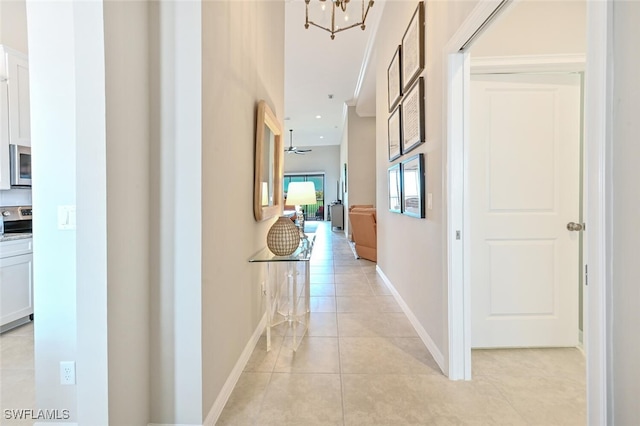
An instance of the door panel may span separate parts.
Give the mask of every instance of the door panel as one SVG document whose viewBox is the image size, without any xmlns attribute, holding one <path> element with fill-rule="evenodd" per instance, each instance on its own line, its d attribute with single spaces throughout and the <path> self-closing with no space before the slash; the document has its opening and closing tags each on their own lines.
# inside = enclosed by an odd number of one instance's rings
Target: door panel
<svg viewBox="0 0 640 426">
<path fill-rule="evenodd" d="M 566 230 L 566 223 L 579 220 L 580 78 L 578 74 L 546 75 L 518 74 L 472 75 L 471 92 L 470 192 L 471 230 L 472 347 L 575 346 L 578 341 L 578 233 Z"/>
<path fill-rule="evenodd" d="M 511 89 L 488 89 L 490 120 L 487 127 L 488 133 L 489 152 L 487 170 L 490 174 L 489 181 L 490 211 L 550 211 L 554 209 L 555 184 L 554 173 L 541 173 L 541 170 L 554 170 L 554 162 L 556 155 L 554 144 L 558 138 L 555 134 L 557 126 L 555 117 L 556 109 L 556 93 L 548 89 L 522 91 Z M 519 111 L 509 116 L 509 120 L 505 120 L 503 112 Z M 532 117 L 541 117 L 533 126 L 529 125 Z"/>
</svg>

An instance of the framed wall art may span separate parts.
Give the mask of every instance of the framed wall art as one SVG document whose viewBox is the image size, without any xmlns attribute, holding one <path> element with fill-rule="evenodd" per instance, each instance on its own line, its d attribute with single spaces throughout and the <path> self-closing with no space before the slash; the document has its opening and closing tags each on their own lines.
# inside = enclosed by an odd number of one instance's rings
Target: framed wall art
<svg viewBox="0 0 640 426">
<path fill-rule="evenodd" d="M 425 21 L 424 2 L 419 2 L 417 7 L 405 32 L 402 39 L 401 50 L 401 63 L 402 73 L 401 80 L 403 84 L 403 94 L 409 88 L 424 69 L 425 63 L 424 43 L 425 25 Z"/>
<path fill-rule="evenodd" d="M 402 195 L 401 174 L 400 163 L 395 165 L 388 168 L 388 190 L 389 210 L 390 212 L 401 213 Z"/>
<path fill-rule="evenodd" d="M 388 68 L 387 76 L 388 78 L 388 111 L 391 112 L 401 99 L 402 91 L 401 66 L 401 46 L 398 46 L 391 62 Z"/>
<path fill-rule="evenodd" d="M 405 154 L 426 141 L 425 132 L 424 101 L 424 78 L 420 77 L 411 89 L 403 96 L 402 105 L 402 115 L 401 119 L 402 125 L 401 153 Z"/>
<path fill-rule="evenodd" d="M 401 105 L 398 105 L 394 111 L 390 116 L 388 120 L 388 149 L 389 161 L 392 161 L 398 158 L 402 153 L 401 149 L 402 131 L 401 125 L 402 109 Z"/>
<path fill-rule="evenodd" d="M 344 187 L 344 193 L 347 193 L 348 189 L 347 174 L 347 163 L 344 163 L 343 165 L 344 181 L 343 179 Z"/>
<path fill-rule="evenodd" d="M 402 186 L 401 195 L 402 202 L 401 205 L 402 213 L 412 217 L 425 218 L 425 189 L 426 185 L 425 170 L 424 164 L 425 164 L 424 154 L 421 153 L 409 158 L 401 163 L 401 182 Z"/>
</svg>

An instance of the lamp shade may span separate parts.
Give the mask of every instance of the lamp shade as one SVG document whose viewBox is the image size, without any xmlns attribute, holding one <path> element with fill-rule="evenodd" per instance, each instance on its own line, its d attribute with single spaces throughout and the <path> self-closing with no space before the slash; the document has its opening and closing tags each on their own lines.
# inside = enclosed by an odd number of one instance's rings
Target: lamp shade
<svg viewBox="0 0 640 426">
<path fill-rule="evenodd" d="M 314 204 L 317 202 L 315 186 L 313 182 L 291 182 L 288 186 L 286 203 L 289 205 L 303 205 Z"/>
</svg>

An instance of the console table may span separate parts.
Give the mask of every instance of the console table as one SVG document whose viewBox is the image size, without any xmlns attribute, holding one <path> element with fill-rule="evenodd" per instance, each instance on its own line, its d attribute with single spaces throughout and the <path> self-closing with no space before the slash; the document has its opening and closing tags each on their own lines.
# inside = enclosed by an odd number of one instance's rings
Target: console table
<svg viewBox="0 0 640 426">
<path fill-rule="evenodd" d="M 310 308 L 310 270 L 309 263 L 315 239 L 315 234 L 307 234 L 307 238 L 302 240 L 295 252 L 288 256 L 276 256 L 266 247 L 253 255 L 248 261 L 254 263 L 267 263 L 267 278 L 265 288 L 267 315 L 267 351 L 271 350 L 271 327 L 287 322 L 291 330 L 292 340 L 292 349 L 296 351 L 309 326 Z"/>
</svg>

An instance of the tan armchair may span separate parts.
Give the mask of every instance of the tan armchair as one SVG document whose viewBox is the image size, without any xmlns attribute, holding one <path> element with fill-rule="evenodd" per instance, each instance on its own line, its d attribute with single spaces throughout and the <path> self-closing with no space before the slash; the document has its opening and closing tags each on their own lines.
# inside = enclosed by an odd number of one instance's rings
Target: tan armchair
<svg viewBox="0 0 640 426">
<path fill-rule="evenodd" d="M 350 205 L 348 209 L 349 213 L 349 214 L 355 209 L 371 209 L 373 208 L 375 210 L 374 206 L 371 204 L 353 204 L 355 205 Z M 349 220 L 350 230 L 350 235 L 348 235 L 348 239 L 354 243 L 355 239 L 353 235 L 353 228 L 350 222 L 350 218 L 346 218 Z"/>
<path fill-rule="evenodd" d="M 366 208 L 353 206 L 350 210 L 349 217 L 351 225 L 352 237 L 355 243 L 356 252 L 358 257 L 377 262 L 377 226 L 376 209 L 371 207 Z"/>
<path fill-rule="evenodd" d="M 349 206 L 349 211 L 351 211 L 354 209 L 370 208 L 374 208 L 375 207 L 371 204 L 355 204 Z"/>
</svg>

